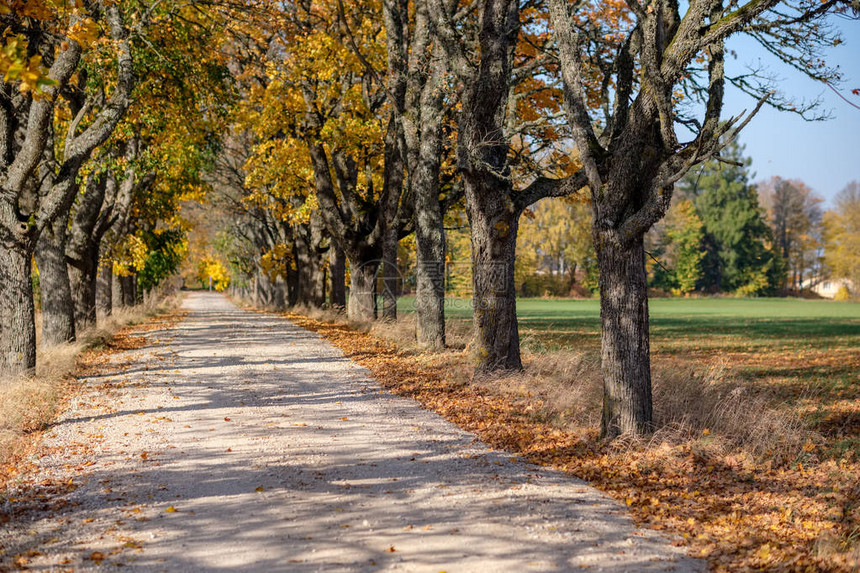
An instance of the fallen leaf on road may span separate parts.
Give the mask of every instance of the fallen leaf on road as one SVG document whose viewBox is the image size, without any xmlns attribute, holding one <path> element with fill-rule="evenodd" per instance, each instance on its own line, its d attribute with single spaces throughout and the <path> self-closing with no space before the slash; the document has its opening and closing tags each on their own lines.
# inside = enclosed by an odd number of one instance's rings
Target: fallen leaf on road
<svg viewBox="0 0 860 573">
<path fill-rule="evenodd" d="M 264 487 L 262 486 L 260 486 L 256 488 L 255 491 L 260 492 L 264 491 Z"/>
<path fill-rule="evenodd" d="M 384 550 L 389 553 L 392 553 L 396 551 L 395 547 L 393 545 L 388 548 L 388 549 Z"/>
<path fill-rule="evenodd" d="M 97 551 L 90 554 L 89 559 L 96 563 L 96 564 L 100 564 L 105 558 L 105 554 Z"/>
<path fill-rule="evenodd" d="M 164 510 L 166 511 L 164 512 L 171 513 L 177 512 L 177 510 L 174 506 L 170 506 Z"/>
</svg>

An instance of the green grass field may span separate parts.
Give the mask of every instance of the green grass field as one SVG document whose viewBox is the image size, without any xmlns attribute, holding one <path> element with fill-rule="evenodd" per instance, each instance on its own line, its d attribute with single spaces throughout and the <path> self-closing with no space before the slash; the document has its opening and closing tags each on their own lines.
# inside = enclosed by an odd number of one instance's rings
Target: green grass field
<svg viewBox="0 0 860 573">
<path fill-rule="evenodd" d="M 781 394 L 797 397 L 815 388 L 834 399 L 860 400 L 860 304 L 819 300 L 787 299 L 696 298 L 692 299 L 652 299 L 650 303 L 652 348 L 655 364 L 673 367 L 706 367 L 720 361 L 732 376 L 746 380 L 766 383 L 779 389 Z M 536 351 L 566 348 L 597 356 L 599 349 L 599 301 L 563 299 L 519 299 L 517 308 L 523 347 Z M 472 312 L 467 299 L 448 299 L 447 317 L 452 321 L 470 321 Z M 399 304 L 405 313 L 414 310 L 414 299 L 404 297 Z"/>
<path fill-rule="evenodd" d="M 763 346 L 768 347 L 826 348 L 832 344 L 860 343 L 860 304 L 819 300 L 775 299 L 700 298 L 696 299 L 651 299 L 650 304 L 652 337 L 656 352 L 687 351 L 692 347 L 741 351 Z M 517 305 L 520 327 L 525 336 L 536 338 L 546 344 L 563 346 L 597 344 L 600 324 L 599 300 L 551 299 L 519 299 Z M 446 314 L 450 320 L 470 320 L 471 308 L 467 299 L 448 299 Z M 415 299 L 405 297 L 399 302 L 402 312 L 412 312 Z"/>
</svg>

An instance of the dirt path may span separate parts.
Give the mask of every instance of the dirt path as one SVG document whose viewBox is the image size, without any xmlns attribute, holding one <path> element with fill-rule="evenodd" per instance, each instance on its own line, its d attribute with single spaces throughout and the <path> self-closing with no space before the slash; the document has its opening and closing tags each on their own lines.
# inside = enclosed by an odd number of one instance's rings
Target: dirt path
<svg viewBox="0 0 860 573">
<path fill-rule="evenodd" d="M 132 368 L 112 376 L 87 380 L 93 390 L 79 397 L 47 437 L 48 455 L 37 461 L 38 468 L 0 506 L 13 520 L 0 527 L 0 570 L 17 562 L 34 571 L 138 570 L 143 571 L 409 571 L 446 572 L 599 570 L 614 571 L 701 570 L 703 566 L 653 532 L 635 529 L 623 509 L 583 483 L 548 470 L 510 460 L 506 454 L 490 451 L 464 432 L 412 402 L 383 392 L 366 373 L 321 339 L 281 318 L 239 310 L 220 295 L 193 294 L 184 301 L 189 316 L 171 331 L 149 333 L 150 345 L 134 353 Z M 95 390 L 110 387 L 109 400 Z"/>
</svg>

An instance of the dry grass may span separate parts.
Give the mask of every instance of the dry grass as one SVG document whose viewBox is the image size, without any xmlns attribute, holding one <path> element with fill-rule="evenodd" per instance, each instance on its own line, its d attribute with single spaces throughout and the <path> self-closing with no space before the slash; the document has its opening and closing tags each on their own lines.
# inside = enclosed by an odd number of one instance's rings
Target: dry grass
<svg viewBox="0 0 860 573">
<path fill-rule="evenodd" d="M 71 392 L 73 376 L 80 356 L 87 350 L 97 350 L 104 346 L 123 328 L 137 324 L 151 316 L 164 313 L 178 307 L 179 297 L 170 296 L 161 298 L 153 298 L 145 303 L 133 308 L 116 309 L 110 317 L 100 316 L 98 326 L 80 333 L 76 342 L 44 348 L 40 346 L 37 352 L 37 368 L 35 376 L 21 376 L 10 379 L 0 379 L 0 490 L 3 485 L 4 478 L 16 472 L 17 466 L 32 446 L 30 438 L 46 427 L 56 417 L 65 397 Z"/>
<path fill-rule="evenodd" d="M 860 567 L 860 472 L 855 454 L 847 449 L 837 459 L 828 453 L 828 438 L 808 415 L 802 415 L 788 399 L 821 403 L 821 397 L 808 390 L 789 396 L 777 386 L 747 380 L 719 361 L 680 362 L 671 356 L 657 356 L 652 367 L 656 430 L 648 440 L 623 437 L 608 444 L 597 439 L 602 395 L 599 364 L 594 352 L 530 350 L 524 354 L 525 371 L 474 379 L 468 344 L 441 352 L 423 352 L 416 347 L 411 316 L 395 324 L 355 325 L 314 311 L 315 320 L 289 315 L 298 324 L 316 331 L 343 349 L 346 355 L 368 368 L 379 382 L 392 391 L 411 398 L 480 437 L 486 444 L 515 453 L 534 463 L 556 467 L 584 479 L 626 504 L 638 523 L 673 534 L 690 546 L 691 553 L 708 559 L 711 568 L 718 571 L 784 570 L 789 571 L 853 571 Z M 763 355 L 762 359 L 781 360 L 780 355 Z M 460 342 L 468 340 L 468 334 L 457 333 Z"/>
<path fill-rule="evenodd" d="M 654 379 L 654 394 L 656 431 L 653 438 L 654 442 L 679 444 L 685 442 L 695 443 L 700 455 L 718 456 L 740 452 L 775 466 L 783 466 L 801 459 L 812 444 L 821 444 L 821 436 L 806 427 L 796 411 L 783 407 L 772 391 L 766 387 L 755 389 L 726 375 L 725 363 L 720 361 L 713 364 L 702 373 L 680 371 L 663 367 L 657 370 Z"/>
<path fill-rule="evenodd" d="M 679 445 L 692 444 L 698 455 L 708 457 L 741 456 L 779 466 L 809 457 L 810 444 L 821 444 L 821 437 L 806 427 L 796 412 L 782 407 L 777 396 L 766 388 L 752 389 L 749 384 L 733 379 L 728 375 L 725 361 L 719 359 L 700 371 L 656 364 L 653 369 L 653 382 L 655 431 L 647 445 L 626 436 L 617 441 L 616 447 L 655 448 L 663 444 Z M 346 324 L 352 329 L 394 343 L 401 353 L 414 356 L 455 384 L 480 388 L 490 394 L 517 401 L 535 421 L 570 431 L 593 432 L 600 422 L 602 385 L 599 363 L 594 354 L 564 350 L 537 350 L 534 345 L 522 344 L 534 350 L 524 352 L 525 369 L 521 372 L 473 378 L 469 350 L 473 332 L 465 321 L 450 321 L 447 325 L 448 350 L 438 353 L 424 353 L 415 340 L 415 315 L 410 313 L 393 321 L 349 321 L 341 311 L 311 307 L 297 307 L 292 312 L 330 324 Z"/>
<path fill-rule="evenodd" d="M 616 440 L 615 448 L 656 449 L 663 444 L 692 446 L 701 457 L 739 456 L 778 467 L 810 457 L 811 445 L 820 445 L 823 438 L 804 424 L 796 411 L 783 407 L 778 396 L 766 387 L 754 389 L 747 383 L 730 377 L 725 360 L 718 360 L 705 367 L 695 370 L 657 363 L 653 367 L 653 387 L 655 431 L 647 443 L 627 437 Z M 290 311 L 328 324 L 346 324 L 351 329 L 394 343 L 401 354 L 412 356 L 455 385 L 476 387 L 490 394 L 515 401 L 537 422 L 580 434 L 593 433 L 600 424 L 602 385 L 599 362 L 593 353 L 559 350 L 551 351 L 523 342 L 525 371 L 473 378 L 469 348 L 473 335 L 469 322 L 452 320 L 446 325 L 447 351 L 427 354 L 417 346 L 415 335 L 415 316 L 412 312 L 393 321 L 349 321 L 342 311 L 299 306 Z"/>
</svg>

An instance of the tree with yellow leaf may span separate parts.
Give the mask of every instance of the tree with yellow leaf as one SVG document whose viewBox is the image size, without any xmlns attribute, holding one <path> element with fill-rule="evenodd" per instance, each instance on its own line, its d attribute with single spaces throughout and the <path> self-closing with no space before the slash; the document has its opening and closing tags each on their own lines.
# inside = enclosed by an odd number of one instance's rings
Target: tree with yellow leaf
<svg viewBox="0 0 860 573">
<path fill-rule="evenodd" d="M 829 267 L 833 277 L 846 279 L 850 281 L 849 293 L 856 298 L 860 291 L 860 182 L 852 180 L 835 198 L 835 208 L 826 212 L 824 218 L 825 261 Z"/>
<path fill-rule="evenodd" d="M 32 284 L 30 280 L 31 262 L 38 240 L 73 199 L 77 190 L 76 179 L 81 167 L 95 149 L 108 138 L 129 105 L 133 81 L 133 69 L 129 36 L 121 6 L 115 3 L 93 4 L 91 14 L 82 8 L 67 9 L 35 0 L 16 2 L 15 10 L 0 15 L 4 29 L 26 33 L 29 51 L 40 54 L 47 69 L 48 82 L 8 82 L 5 75 L 0 90 L 4 103 L 0 108 L 0 170 L 3 174 L 0 204 L 0 240 L 5 246 L 0 252 L 0 284 L 3 290 L 0 302 L 0 373 L 9 374 L 30 371 L 35 367 L 35 332 Z M 105 38 L 115 71 L 110 96 L 98 101 L 86 97 L 86 77 L 78 74 L 84 53 L 102 49 L 95 45 L 96 31 Z M 78 92 L 81 96 L 62 132 L 55 132 L 55 114 L 59 95 Z M 54 257 L 57 268 L 66 263 L 61 257 Z"/>
</svg>

